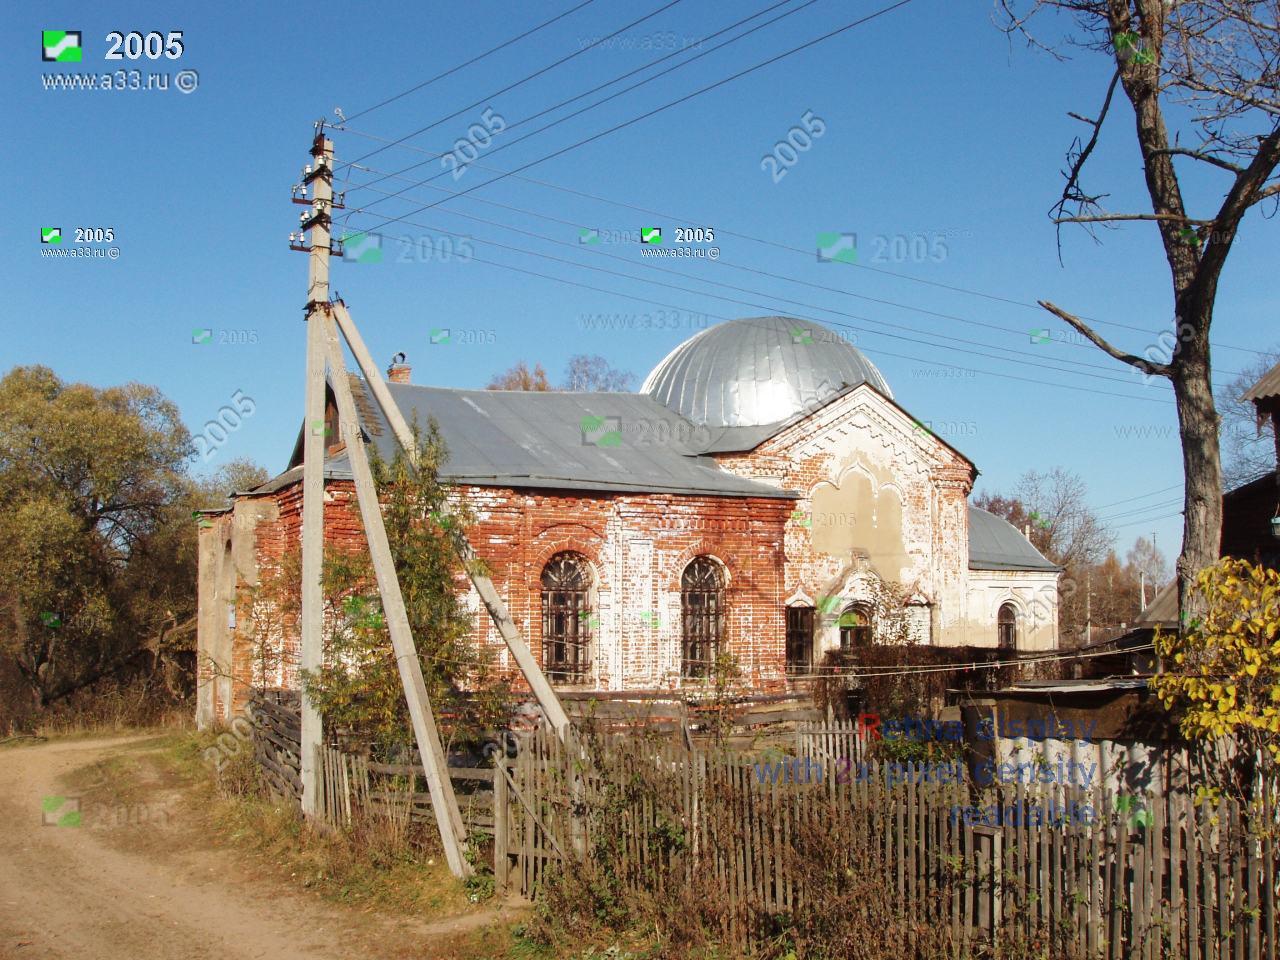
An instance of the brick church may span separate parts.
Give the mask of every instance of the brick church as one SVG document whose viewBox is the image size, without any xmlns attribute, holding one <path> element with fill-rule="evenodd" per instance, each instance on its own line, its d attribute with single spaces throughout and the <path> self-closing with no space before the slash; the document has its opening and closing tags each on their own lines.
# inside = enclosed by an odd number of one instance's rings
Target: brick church
<svg viewBox="0 0 1280 960">
<path fill-rule="evenodd" d="M 980 646 L 1030 652 L 1057 648 L 1057 568 L 1009 523 L 967 503 L 977 472 L 973 463 L 896 402 L 886 380 L 868 358 L 834 332 L 811 322 L 770 316 L 721 323 L 684 341 L 652 370 L 638 393 L 488 391 L 415 386 L 402 365 L 389 370 L 389 390 L 408 420 L 435 418 L 450 455 L 441 473 L 475 516 L 467 535 L 553 685 L 584 690 L 678 689 L 703 685 L 716 653 L 730 651 L 753 689 L 781 690 L 812 673 L 827 651 L 883 642 Z M 226 719 L 247 684 L 297 685 L 297 626 L 272 639 L 282 653 L 270 676 L 257 676 L 243 608 L 245 591 L 299 542 L 302 499 L 301 433 L 287 470 L 255 490 L 236 493 L 231 509 L 208 512 L 200 530 L 198 720 Z M 325 481 L 325 538 L 357 549 L 364 541 L 349 465 L 331 402 Z M 352 378 L 363 429 L 384 459 L 394 455 L 394 437 L 363 382 Z M 498 664 L 516 670 L 474 590 L 466 584 L 476 643 L 492 645 Z"/>
</svg>

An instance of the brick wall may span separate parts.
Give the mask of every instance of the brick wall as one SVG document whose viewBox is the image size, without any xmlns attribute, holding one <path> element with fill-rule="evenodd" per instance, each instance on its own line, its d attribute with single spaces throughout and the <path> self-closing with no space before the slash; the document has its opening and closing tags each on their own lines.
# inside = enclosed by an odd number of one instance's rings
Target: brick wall
<svg viewBox="0 0 1280 960">
<path fill-rule="evenodd" d="M 685 566 L 697 555 L 710 555 L 723 564 L 726 580 L 725 643 L 738 658 L 748 684 L 757 689 L 776 689 L 784 685 L 783 535 L 793 505 L 786 499 L 603 494 L 463 486 L 454 491 L 474 516 L 467 534 L 524 638 L 541 662 L 541 577 L 544 566 L 557 552 L 570 551 L 585 556 L 593 573 L 593 609 L 598 619 L 589 688 L 611 689 L 689 686 L 679 680 L 681 653 L 680 580 Z M 298 549 L 301 523 L 301 482 L 270 495 L 279 509 L 274 520 L 259 523 L 254 532 L 256 564 L 264 574 L 279 567 L 287 551 Z M 351 550 L 366 550 L 362 525 L 351 482 L 326 482 L 325 545 Z M 473 612 L 476 642 L 490 646 L 499 665 L 513 675 L 517 668 L 465 575 L 458 582 L 467 608 Z M 290 623 L 270 641 L 281 663 L 278 673 L 265 679 L 270 684 L 297 687 L 298 624 Z M 244 692 L 261 675 L 252 644 L 240 637 L 232 654 L 236 689 Z"/>
</svg>

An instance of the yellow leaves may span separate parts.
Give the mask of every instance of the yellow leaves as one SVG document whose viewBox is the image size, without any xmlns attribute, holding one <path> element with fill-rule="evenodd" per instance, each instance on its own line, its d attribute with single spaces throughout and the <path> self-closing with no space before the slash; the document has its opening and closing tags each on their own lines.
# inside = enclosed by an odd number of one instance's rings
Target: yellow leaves
<svg viewBox="0 0 1280 960">
<path fill-rule="evenodd" d="M 1195 588 L 1208 607 L 1201 619 L 1192 620 L 1181 634 L 1156 633 L 1156 649 L 1171 669 L 1151 680 L 1151 687 L 1167 710 L 1181 708 L 1183 733 L 1197 738 L 1230 736 L 1255 731 L 1270 741 L 1280 734 L 1280 608 L 1280 575 L 1240 560 L 1227 559 L 1198 573 Z M 1280 743 L 1266 745 L 1270 755 L 1276 755 Z"/>
</svg>

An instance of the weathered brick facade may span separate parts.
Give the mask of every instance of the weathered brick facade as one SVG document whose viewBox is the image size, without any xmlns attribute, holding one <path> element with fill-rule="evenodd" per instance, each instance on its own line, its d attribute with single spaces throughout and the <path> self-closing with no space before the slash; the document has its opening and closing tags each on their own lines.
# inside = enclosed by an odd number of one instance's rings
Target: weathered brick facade
<svg viewBox="0 0 1280 960">
<path fill-rule="evenodd" d="M 746 683 L 758 691 L 779 690 L 789 684 L 786 645 L 788 607 L 814 608 L 812 646 L 791 672 L 802 676 L 841 640 L 841 613 L 865 609 L 876 634 L 883 617 L 896 616 L 912 642 L 941 645 L 997 646 L 1000 608 L 1016 611 L 1015 647 L 1040 651 L 1056 647 L 1057 572 L 1031 551 L 1029 564 L 1019 566 L 1016 555 L 1030 546 L 1001 520 L 978 517 L 1013 549 L 1013 562 L 970 563 L 971 513 L 967 500 L 977 471 L 970 461 L 930 432 L 879 389 L 865 382 L 838 390 L 745 451 L 713 454 L 716 476 L 733 475 L 741 493 L 653 492 L 620 489 L 616 478 L 593 489 L 571 489 L 544 481 L 519 483 L 456 481 L 452 489 L 474 518 L 466 533 L 535 656 L 543 656 L 543 570 L 557 554 L 574 553 L 588 564 L 589 666 L 580 686 L 601 690 L 697 688 L 707 681 L 682 678 L 682 574 L 696 557 L 712 557 L 723 577 L 721 647 L 736 656 Z M 199 720 L 227 719 L 240 691 L 252 682 L 297 686 L 298 624 L 267 616 L 253 603 L 254 585 L 300 543 L 301 468 L 296 466 L 260 491 L 237 498 L 233 511 L 213 515 L 201 535 Z M 350 550 L 364 550 L 363 527 L 350 480 L 326 479 L 325 542 Z M 515 673 L 508 652 L 471 585 L 464 579 L 457 585 L 474 617 L 475 641 L 490 646 L 500 667 Z M 552 443 L 539 436 L 511 442 L 530 448 Z M 464 402 L 483 411 L 485 398 L 472 393 Z M 896 597 L 894 610 L 883 610 L 889 587 Z M 597 457 L 617 465 L 606 449 Z M 343 451 L 338 437 L 330 459 Z"/>
</svg>

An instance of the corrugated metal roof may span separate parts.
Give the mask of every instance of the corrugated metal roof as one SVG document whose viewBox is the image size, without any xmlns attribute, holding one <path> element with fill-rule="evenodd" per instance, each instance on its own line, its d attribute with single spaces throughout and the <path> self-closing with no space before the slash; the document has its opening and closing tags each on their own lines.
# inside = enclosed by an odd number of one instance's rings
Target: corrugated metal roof
<svg viewBox="0 0 1280 960">
<path fill-rule="evenodd" d="M 1256 383 L 1242 396 L 1245 401 L 1252 401 L 1280 397 L 1280 363 L 1277 363 Z"/>
<path fill-rule="evenodd" d="M 696 426 L 643 394 L 609 393 L 465 390 L 387 383 L 388 389 L 407 420 L 424 425 L 434 416 L 449 452 L 441 476 L 449 482 L 504 486 L 783 498 L 796 498 L 796 494 L 726 472 L 700 452 L 707 450 L 706 428 Z M 357 405 L 365 430 L 381 457 L 392 459 L 396 440 L 376 405 L 366 396 L 364 383 L 358 380 Z M 333 457 L 327 472 L 336 477 L 351 475 L 345 454 Z"/>
<path fill-rule="evenodd" d="M 1004 519 L 971 504 L 968 508 L 969 522 L 969 569 L 999 570 L 1060 571 L 1060 567 L 1043 557 L 1021 532 Z"/>
</svg>

